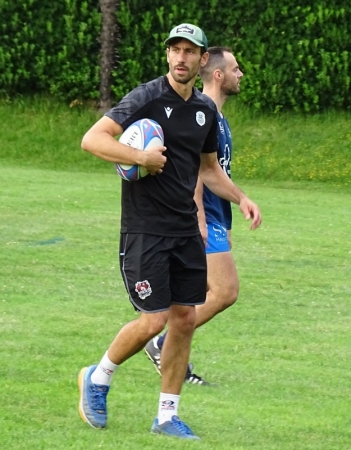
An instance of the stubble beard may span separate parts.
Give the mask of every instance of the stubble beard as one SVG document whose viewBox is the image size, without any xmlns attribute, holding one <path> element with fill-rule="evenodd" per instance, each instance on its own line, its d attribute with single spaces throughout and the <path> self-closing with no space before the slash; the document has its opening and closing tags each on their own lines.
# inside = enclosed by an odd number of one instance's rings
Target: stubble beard
<svg viewBox="0 0 351 450">
<path fill-rule="evenodd" d="M 192 74 L 189 71 L 184 74 L 184 76 L 180 76 L 175 73 L 175 70 L 171 70 L 171 73 L 173 78 L 177 83 L 184 84 L 184 85 L 187 84 L 196 77 L 197 73 L 197 72 Z"/>
<path fill-rule="evenodd" d="M 227 96 L 231 96 L 236 95 L 240 93 L 240 90 L 239 81 L 234 88 L 234 86 L 222 85 L 222 89 L 223 93 Z"/>
</svg>

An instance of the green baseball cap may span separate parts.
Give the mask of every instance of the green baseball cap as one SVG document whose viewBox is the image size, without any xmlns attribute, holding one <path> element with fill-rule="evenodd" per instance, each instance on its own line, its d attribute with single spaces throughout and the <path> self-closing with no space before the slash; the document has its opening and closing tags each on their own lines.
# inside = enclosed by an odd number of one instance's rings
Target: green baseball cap
<svg viewBox="0 0 351 450">
<path fill-rule="evenodd" d="M 177 38 L 183 38 L 188 40 L 200 47 L 203 47 L 207 52 L 208 46 L 208 41 L 204 32 L 198 27 L 194 25 L 186 23 L 183 23 L 173 28 L 170 33 L 168 38 L 164 41 L 165 45 L 169 45 L 171 40 Z"/>
</svg>

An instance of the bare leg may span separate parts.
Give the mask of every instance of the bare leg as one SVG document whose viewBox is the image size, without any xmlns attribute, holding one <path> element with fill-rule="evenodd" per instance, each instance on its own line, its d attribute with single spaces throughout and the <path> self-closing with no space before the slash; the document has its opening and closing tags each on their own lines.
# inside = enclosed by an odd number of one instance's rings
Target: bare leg
<svg viewBox="0 0 351 450">
<path fill-rule="evenodd" d="M 234 304 L 238 296 L 239 284 L 237 272 L 234 260 L 230 251 L 229 252 L 207 254 L 208 280 L 209 290 L 208 290 L 205 304 L 196 306 L 196 328 L 207 322 L 217 314 Z"/>
<path fill-rule="evenodd" d="M 115 364 L 121 364 L 135 354 L 144 348 L 145 344 L 163 329 L 167 321 L 168 315 L 168 311 L 155 313 L 141 313 L 139 318 L 125 325 L 119 332 L 108 349 L 108 358 Z"/>
<path fill-rule="evenodd" d="M 162 378 L 162 383 L 161 392 L 168 393 L 179 395 L 185 378 L 190 351 L 192 337 L 194 330 L 196 318 L 195 307 L 189 306 L 172 305 L 169 312 L 167 337 L 166 337 L 161 354 Z"/>
</svg>

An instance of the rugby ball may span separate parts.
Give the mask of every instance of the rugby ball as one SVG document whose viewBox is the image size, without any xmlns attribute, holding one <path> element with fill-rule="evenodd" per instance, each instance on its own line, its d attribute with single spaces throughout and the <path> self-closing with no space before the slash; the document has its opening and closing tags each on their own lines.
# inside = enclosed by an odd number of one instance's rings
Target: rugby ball
<svg viewBox="0 0 351 450">
<path fill-rule="evenodd" d="M 164 146 L 164 137 L 162 127 L 156 122 L 150 119 L 145 118 L 135 122 L 126 129 L 119 138 L 119 142 L 142 151 L 148 150 L 150 148 L 156 146 Z M 129 165 L 116 163 L 115 167 L 118 174 L 122 179 L 129 181 L 136 181 L 148 175 L 148 171 L 144 167 L 137 165 Z"/>
</svg>

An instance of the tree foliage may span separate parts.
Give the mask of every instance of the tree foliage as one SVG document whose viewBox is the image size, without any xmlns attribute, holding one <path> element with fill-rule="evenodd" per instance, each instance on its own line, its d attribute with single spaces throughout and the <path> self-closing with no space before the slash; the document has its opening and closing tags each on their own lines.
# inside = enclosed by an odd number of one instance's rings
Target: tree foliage
<svg viewBox="0 0 351 450">
<path fill-rule="evenodd" d="M 99 45 L 98 40 L 100 29 L 100 14 L 95 4 L 89 0 L 85 1 L 77 0 L 61 0 L 57 1 L 25 0 L 18 2 L 10 0 L 0 0 L 1 27 L 0 52 L 0 92 L 4 95 L 12 95 L 16 93 L 25 94 L 37 92 L 47 92 L 70 100 L 80 97 L 94 97 L 98 96 L 99 70 Z"/>
<path fill-rule="evenodd" d="M 349 109 L 351 70 L 351 10 L 348 0 L 317 0 L 308 4 L 299 0 L 269 0 L 265 1 L 236 0 L 235 5 L 214 0 L 206 2 L 179 0 L 173 3 L 156 0 L 121 0 L 116 13 L 117 26 L 119 30 L 118 55 L 112 74 L 114 97 L 118 99 L 135 86 L 168 71 L 163 42 L 171 28 L 180 22 L 189 22 L 197 24 L 203 28 L 208 36 L 210 45 L 226 45 L 232 47 L 245 74 L 242 85 L 241 101 L 255 109 L 276 112 L 283 110 L 314 112 L 329 108 Z M 100 48 L 98 40 L 101 26 L 101 12 L 92 0 L 61 0 L 49 3 L 45 0 L 24 0 L 20 2 L 0 0 L 0 12 L 2 19 L 2 33 L 0 45 L 0 92 L 8 94 L 34 92 L 49 92 L 60 96 L 69 101 L 74 99 L 99 98 Z"/>
</svg>

